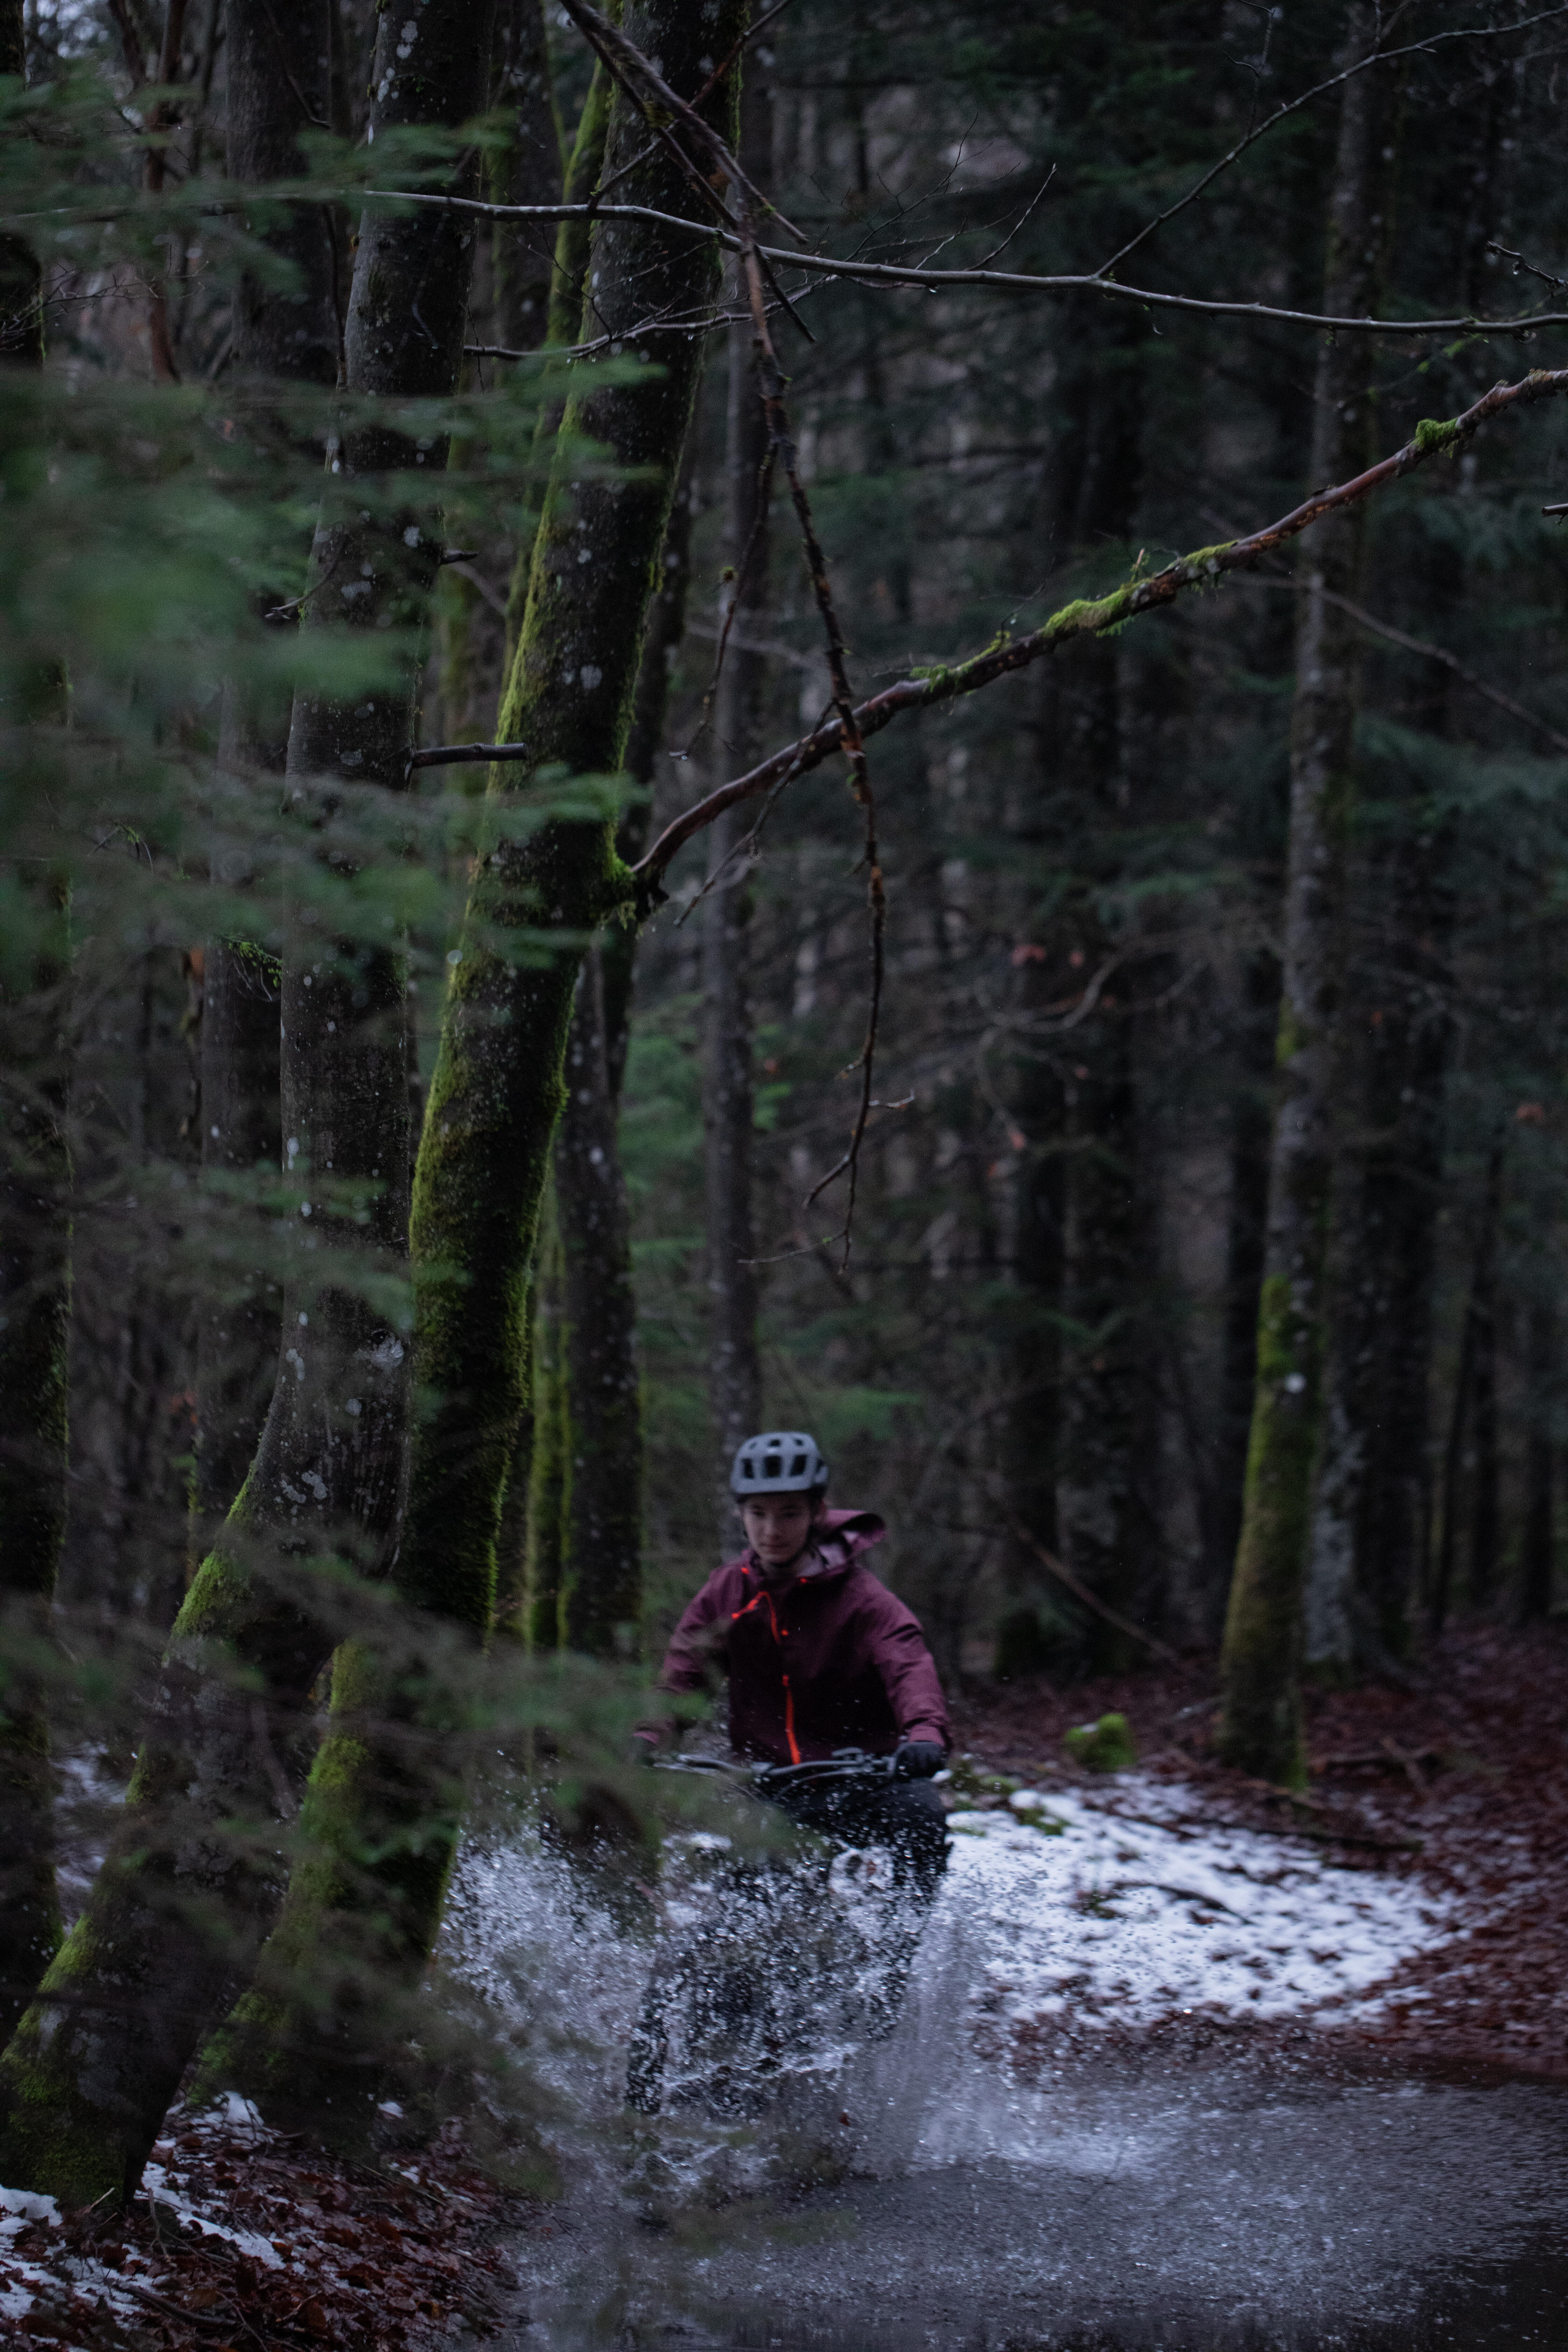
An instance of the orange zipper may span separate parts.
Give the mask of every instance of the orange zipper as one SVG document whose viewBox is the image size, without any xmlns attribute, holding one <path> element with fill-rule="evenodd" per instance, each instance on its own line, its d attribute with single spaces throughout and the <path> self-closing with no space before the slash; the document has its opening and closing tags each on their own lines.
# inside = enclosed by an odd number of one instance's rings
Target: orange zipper
<svg viewBox="0 0 1568 2352">
<path fill-rule="evenodd" d="M 793 1696 L 787 1673 L 781 1666 L 781 1677 L 785 1699 L 785 1734 L 792 1762 L 798 1764 L 802 1759 L 795 1731 Z M 763 1588 L 741 1610 L 732 1612 L 731 1622 L 750 1612 L 760 1604 L 765 1603 L 773 1633 L 776 1643 L 781 1644 L 787 1633 L 781 1632 L 772 1596 Z"/>
</svg>

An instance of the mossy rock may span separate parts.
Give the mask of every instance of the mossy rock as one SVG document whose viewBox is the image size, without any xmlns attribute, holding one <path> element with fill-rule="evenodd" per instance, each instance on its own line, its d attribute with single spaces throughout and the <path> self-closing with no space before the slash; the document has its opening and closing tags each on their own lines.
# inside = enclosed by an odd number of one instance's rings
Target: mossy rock
<svg viewBox="0 0 1568 2352">
<path fill-rule="evenodd" d="M 1127 1717 L 1119 1712 L 1104 1714 L 1097 1722 L 1069 1729 L 1064 1736 L 1064 1745 L 1073 1760 L 1088 1770 L 1108 1772 L 1129 1768 L 1137 1762 L 1137 1748 Z"/>
</svg>

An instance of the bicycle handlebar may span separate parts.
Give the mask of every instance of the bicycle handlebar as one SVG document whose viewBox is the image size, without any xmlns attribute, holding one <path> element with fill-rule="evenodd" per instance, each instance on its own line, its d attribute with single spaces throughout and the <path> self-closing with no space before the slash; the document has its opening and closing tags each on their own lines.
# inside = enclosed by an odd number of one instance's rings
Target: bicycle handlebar
<svg viewBox="0 0 1568 2352">
<path fill-rule="evenodd" d="M 785 1765 L 763 1763 L 746 1764 L 727 1759 L 692 1756 L 654 1759 L 654 1769 L 716 1773 L 763 1792 L 808 1782 L 893 1779 L 895 1759 L 894 1756 L 874 1756 L 857 1748 L 835 1751 L 831 1757 Z"/>
</svg>

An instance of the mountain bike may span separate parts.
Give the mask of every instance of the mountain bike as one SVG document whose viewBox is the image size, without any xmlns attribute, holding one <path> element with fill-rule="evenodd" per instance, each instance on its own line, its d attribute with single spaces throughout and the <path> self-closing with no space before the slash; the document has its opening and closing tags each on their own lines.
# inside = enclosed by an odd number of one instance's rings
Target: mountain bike
<svg viewBox="0 0 1568 2352">
<path fill-rule="evenodd" d="M 763 2113 L 790 2079 L 832 2073 L 856 2045 L 892 2031 L 925 1916 L 939 1884 L 947 1844 L 939 1812 L 894 1773 L 893 1759 L 847 1748 L 826 1759 L 788 1765 L 747 1765 L 699 1757 L 662 1759 L 654 1769 L 716 1776 L 745 1800 L 778 1806 L 811 1834 L 792 1852 L 754 1852 L 712 1831 L 679 1833 L 667 1840 L 660 1927 L 648 1982 L 628 2053 L 626 2105 L 643 2115 L 692 2108 L 739 2119 Z"/>
</svg>

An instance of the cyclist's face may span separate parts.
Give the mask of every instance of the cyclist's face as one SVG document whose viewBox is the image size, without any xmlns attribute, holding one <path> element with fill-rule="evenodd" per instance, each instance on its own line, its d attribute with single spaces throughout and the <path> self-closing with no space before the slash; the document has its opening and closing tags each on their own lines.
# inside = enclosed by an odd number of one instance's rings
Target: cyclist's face
<svg viewBox="0 0 1568 2352">
<path fill-rule="evenodd" d="M 747 1538 L 759 1560 L 766 1568 L 781 1568 L 790 1565 L 805 1548 L 816 1514 L 811 1497 L 797 1493 L 759 1496 L 745 1503 L 742 1514 Z"/>
</svg>

